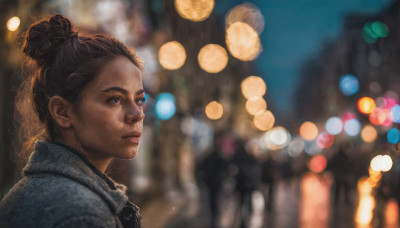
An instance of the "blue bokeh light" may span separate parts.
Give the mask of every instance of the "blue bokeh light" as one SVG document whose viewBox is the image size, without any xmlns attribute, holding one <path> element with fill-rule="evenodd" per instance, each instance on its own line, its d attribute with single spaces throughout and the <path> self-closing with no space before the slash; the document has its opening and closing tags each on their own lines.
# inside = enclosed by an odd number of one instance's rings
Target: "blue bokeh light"
<svg viewBox="0 0 400 228">
<path fill-rule="evenodd" d="M 328 119 L 325 126 L 327 132 L 332 135 L 336 135 L 340 133 L 343 129 L 343 125 L 342 120 L 338 117 L 335 116 Z"/>
<path fill-rule="evenodd" d="M 400 105 L 396 105 L 392 107 L 391 110 L 391 114 L 393 122 L 398 123 L 400 123 Z"/>
<path fill-rule="evenodd" d="M 345 75 L 340 78 L 340 80 L 339 87 L 341 91 L 345 96 L 349 96 L 353 95 L 357 93 L 359 89 L 359 82 L 357 78 L 354 75 L 348 74 Z"/>
<path fill-rule="evenodd" d="M 144 96 L 144 102 L 145 100 L 144 104 L 147 104 L 150 98 L 150 95 L 146 93 Z"/>
<path fill-rule="evenodd" d="M 158 95 L 156 99 L 155 109 L 156 115 L 159 119 L 163 120 L 167 120 L 171 118 L 175 113 L 176 112 L 175 99 L 173 95 L 169 93 L 162 93 Z"/>
<path fill-rule="evenodd" d="M 387 133 L 387 138 L 388 142 L 392 144 L 396 144 L 400 142 L 400 131 L 398 129 L 394 128 L 390 129 Z"/>
<path fill-rule="evenodd" d="M 347 121 L 346 122 L 344 125 L 344 130 L 347 135 L 351 136 L 355 136 L 359 134 L 361 129 L 361 125 L 359 121 L 356 119 L 351 119 Z"/>
</svg>

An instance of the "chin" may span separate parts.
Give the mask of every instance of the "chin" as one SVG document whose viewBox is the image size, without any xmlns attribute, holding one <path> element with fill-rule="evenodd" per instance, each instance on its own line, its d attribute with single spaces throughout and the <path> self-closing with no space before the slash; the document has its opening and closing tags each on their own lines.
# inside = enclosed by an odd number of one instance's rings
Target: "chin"
<svg viewBox="0 0 400 228">
<path fill-rule="evenodd" d="M 136 148 L 135 150 L 131 150 L 125 153 L 124 154 L 124 155 L 119 158 L 121 159 L 132 159 L 136 157 L 138 153 L 138 151 Z"/>
</svg>

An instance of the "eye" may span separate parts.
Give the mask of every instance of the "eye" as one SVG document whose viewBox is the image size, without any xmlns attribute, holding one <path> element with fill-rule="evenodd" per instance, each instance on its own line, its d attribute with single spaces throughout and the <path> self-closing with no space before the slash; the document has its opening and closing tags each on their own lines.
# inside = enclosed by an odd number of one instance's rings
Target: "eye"
<svg viewBox="0 0 400 228">
<path fill-rule="evenodd" d="M 145 97 L 140 98 L 136 99 L 136 104 L 140 106 L 143 106 L 146 100 Z"/>
<path fill-rule="evenodd" d="M 107 102 L 108 102 L 112 104 L 119 104 L 121 100 L 121 98 L 119 97 L 114 97 L 110 98 Z"/>
</svg>

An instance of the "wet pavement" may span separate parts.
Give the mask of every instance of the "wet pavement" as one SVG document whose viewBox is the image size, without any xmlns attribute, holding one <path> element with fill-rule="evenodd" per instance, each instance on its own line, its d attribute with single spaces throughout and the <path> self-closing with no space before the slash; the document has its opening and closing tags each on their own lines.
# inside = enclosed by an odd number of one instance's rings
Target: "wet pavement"
<svg viewBox="0 0 400 228">
<path fill-rule="evenodd" d="M 354 217 L 357 207 L 357 189 L 350 189 L 350 202 L 345 202 L 344 197 L 342 192 L 337 204 L 331 203 L 334 202 L 331 192 L 332 186 L 332 180 L 329 175 L 321 175 L 312 173 L 308 173 L 300 178 L 294 178 L 280 181 L 276 183 L 274 187 L 275 191 L 273 206 L 269 212 L 265 209 L 265 204 L 263 190 L 254 192 L 252 196 L 252 211 L 246 227 L 251 228 L 332 228 L 336 227 L 345 228 L 369 228 L 380 227 L 372 220 L 370 225 L 364 225 L 356 222 Z M 200 189 L 198 198 L 188 197 L 192 199 L 189 200 L 184 196 L 177 194 L 170 194 L 170 196 L 154 200 L 142 208 L 143 223 L 143 227 L 154 228 L 177 228 L 181 227 L 200 228 L 204 228 L 211 227 L 210 214 L 208 210 L 207 191 Z M 238 204 L 238 198 L 228 183 L 224 189 L 224 194 L 221 195 L 219 205 L 220 215 L 218 221 L 218 227 L 223 228 L 240 228 L 240 211 Z M 398 219 L 398 208 L 395 202 L 391 201 L 386 204 L 385 217 L 385 221 L 379 226 L 385 228 L 399 228 Z"/>
</svg>

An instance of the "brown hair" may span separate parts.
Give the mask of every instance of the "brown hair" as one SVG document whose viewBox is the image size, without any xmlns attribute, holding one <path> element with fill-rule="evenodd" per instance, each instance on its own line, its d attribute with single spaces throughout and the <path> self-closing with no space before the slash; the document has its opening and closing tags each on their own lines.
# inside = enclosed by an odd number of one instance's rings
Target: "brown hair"
<svg viewBox="0 0 400 228">
<path fill-rule="evenodd" d="M 110 36 L 101 34 L 93 35 L 83 35 L 78 32 L 67 18 L 61 15 L 54 15 L 47 19 L 40 20 L 30 26 L 24 36 L 23 52 L 34 64 L 34 69 L 23 82 L 20 87 L 17 95 L 16 104 L 16 114 L 17 121 L 21 124 L 19 132 L 20 138 L 23 142 L 19 157 L 20 166 L 24 165 L 37 140 L 47 140 L 52 141 L 57 136 L 57 132 L 55 132 L 53 120 L 49 112 L 48 107 L 49 99 L 53 96 L 57 95 L 62 97 L 72 103 L 77 104 L 80 98 L 80 93 L 95 77 L 99 72 L 100 67 L 112 59 L 118 56 L 125 56 L 141 70 L 143 65 L 141 59 L 137 57 L 134 51 L 116 39 Z"/>
</svg>

